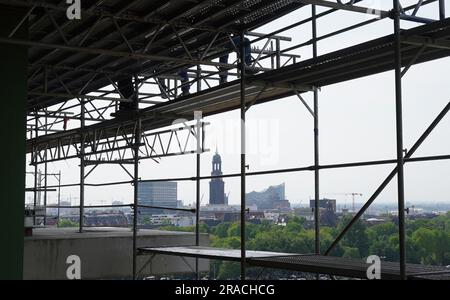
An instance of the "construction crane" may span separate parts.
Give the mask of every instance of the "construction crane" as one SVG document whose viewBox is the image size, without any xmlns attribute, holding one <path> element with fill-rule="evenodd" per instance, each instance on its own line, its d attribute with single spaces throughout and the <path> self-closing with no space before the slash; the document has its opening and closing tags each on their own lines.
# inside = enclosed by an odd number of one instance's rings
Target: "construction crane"
<svg viewBox="0 0 450 300">
<path fill-rule="evenodd" d="M 361 193 L 351 192 L 353 193 L 326 193 L 326 195 L 339 195 L 352 196 L 352 211 L 353 213 L 356 212 L 355 203 L 355 197 L 358 196 L 363 196 L 363 194 Z"/>
<path fill-rule="evenodd" d="M 361 197 L 364 195 L 361 193 L 348 193 L 345 195 L 351 195 L 352 197 L 352 210 L 354 214 L 356 212 L 355 205 L 355 196 L 359 196 Z"/>
</svg>

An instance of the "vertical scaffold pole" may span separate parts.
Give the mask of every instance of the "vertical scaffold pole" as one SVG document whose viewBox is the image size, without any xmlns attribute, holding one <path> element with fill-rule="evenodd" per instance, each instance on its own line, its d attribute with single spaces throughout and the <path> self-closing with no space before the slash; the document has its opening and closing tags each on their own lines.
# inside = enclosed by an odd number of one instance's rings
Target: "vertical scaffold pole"
<svg viewBox="0 0 450 300">
<path fill-rule="evenodd" d="M 200 155 L 201 151 L 201 143 L 202 133 L 201 116 L 199 112 L 195 112 L 196 126 L 196 135 L 197 135 L 196 139 L 197 143 L 196 164 L 196 207 L 195 242 L 196 246 L 200 245 L 200 201 L 201 200 L 200 195 L 200 187 L 201 159 Z M 201 92 L 201 67 L 197 65 L 197 92 Z M 196 277 L 198 281 L 200 279 L 199 264 L 199 260 L 200 259 L 196 258 L 195 263 L 196 273 Z"/>
<path fill-rule="evenodd" d="M 45 156 L 44 156 L 46 161 L 44 165 L 44 171 L 45 175 L 44 180 L 44 204 L 43 202 L 44 208 L 44 226 L 48 225 L 47 224 L 47 201 L 48 193 L 47 195 L 48 177 L 48 172 L 47 153 L 48 153 L 46 148 L 45 152 Z M 49 134 L 48 133 L 48 118 L 49 117 L 45 116 L 45 135 Z"/>
<path fill-rule="evenodd" d="M 320 184 L 319 161 L 319 107 L 318 103 L 319 97 L 317 88 L 315 88 L 313 93 L 314 101 L 314 167 L 315 165 L 314 174 L 314 178 L 315 188 L 314 195 L 315 203 L 314 207 L 315 233 L 315 253 L 320 256 L 320 207 L 319 203 L 320 199 Z M 316 5 L 312 5 L 312 46 L 313 58 L 316 58 L 318 54 L 317 45 L 317 20 Z"/>
<path fill-rule="evenodd" d="M 245 91 L 245 35 L 242 31 L 240 38 L 239 64 L 240 72 L 240 95 L 241 139 L 241 185 L 241 207 L 240 218 L 241 228 L 240 232 L 241 238 L 241 260 L 240 264 L 241 274 L 241 280 L 245 280 L 246 276 L 246 236 L 245 232 L 246 210 L 246 140 L 246 129 L 245 122 L 246 118 Z"/>
<path fill-rule="evenodd" d="M 133 205 L 134 209 L 133 216 L 133 254 L 133 279 L 136 280 L 137 278 L 137 236 L 138 214 L 138 203 L 139 181 L 139 151 L 141 140 L 141 121 L 140 117 L 137 117 L 134 135 L 134 143 L 133 147 L 134 157 L 134 174 L 133 178 L 134 190 L 134 198 Z M 139 107 L 138 103 L 139 101 L 139 97 L 138 88 L 139 90 L 138 82 L 138 78 L 139 77 L 135 76 L 135 95 L 134 95 L 136 103 L 136 116 L 139 112 Z"/>
<path fill-rule="evenodd" d="M 84 226 L 84 213 L 85 179 L 85 144 L 84 137 L 85 117 L 85 100 L 86 99 L 82 98 L 80 108 L 81 106 L 80 121 L 81 134 L 80 151 L 80 199 L 79 203 L 80 207 L 79 208 L 79 232 L 82 233 Z"/>
<path fill-rule="evenodd" d="M 403 123 L 402 100 L 402 77 L 401 44 L 400 11 L 400 5 L 399 0 L 393 0 L 394 33 L 395 39 L 394 45 L 395 51 L 395 85 L 396 119 L 397 158 L 397 175 L 398 197 L 398 215 L 399 237 L 399 247 L 400 269 L 400 276 L 402 280 L 406 280 L 406 261 L 405 238 L 405 209 L 404 202 L 405 198 L 404 189 L 404 161 L 403 138 Z"/>
<path fill-rule="evenodd" d="M 440 19 L 442 20 L 446 18 L 446 13 L 445 0 L 439 0 L 439 11 Z"/>
<path fill-rule="evenodd" d="M 60 215 L 61 197 L 61 170 L 59 170 L 58 177 L 58 202 L 57 219 L 57 227 L 59 227 Z"/>
<path fill-rule="evenodd" d="M 196 111 L 195 119 L 197 120 L 196 128 L 197 140 L 196 170 L 195 187 L 195 245 L 200 247 L 200 161 L 201 145 L 202 127 L 200 117 Z M 198 257 L 195 260 L 195 269 L 197 280 L 200 279 L 200 274 L 198 262 L 199 262 Z"/>
<path fill-rule="evenodd" d="M 37 155 L 36 155 L 34 163 L 34 199 L 33 212 L 34 210 L 33 217 L 33 225 L 36 225 L 36 213 L 35 215 L 36 210 L 38 195 L 37 188 L 38 190 L 38 172 Z M 35 128 L 35 138 L 37 138 L 39 134 L 38 127 L 39 124 L 38 119 L 38 112 L 36 109 Z"/>
<path fill-rule="evenodd" d="M 47 153 L 48 155 L 47 149 L 45 149 L 45 154 L 44 156 L 46 161 L 44 165 L 44 217 L 44 226 L 46 226 L 47 222 L 47 196 L 48 174 L 47 176 L 48 172 Z M 44 92 L 47 93 L 48 91 L 48 69 L 46 66 L 44 69 Z M 48 119 L 47 115 L 48 113 L 46 108 L 44 111 L 46 116 L 45 117 L 45 129 L 44 134 L 47 135 L 48 133 Z"/>
</svg>

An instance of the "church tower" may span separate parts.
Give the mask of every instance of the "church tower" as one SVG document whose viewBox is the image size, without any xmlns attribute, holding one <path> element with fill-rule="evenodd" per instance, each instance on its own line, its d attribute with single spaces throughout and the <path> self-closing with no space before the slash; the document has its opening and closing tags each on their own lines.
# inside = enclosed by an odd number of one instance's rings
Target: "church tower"
<svg viewBox="0 0 450 300">
<path fill-rule="evenodd" d="M 220 178 L 214 178 L 209 182 L 210 188 L 210 194 L 209 205 L 224 205 L 229 204 L 224 193 L 224 181 Z M 223 175 L 221 167 L 222 163 L 221 158 L 216 149 L 216 152 L 212 160 L 212 169 L 211 176 L 219 176 Z"/>
</svg>

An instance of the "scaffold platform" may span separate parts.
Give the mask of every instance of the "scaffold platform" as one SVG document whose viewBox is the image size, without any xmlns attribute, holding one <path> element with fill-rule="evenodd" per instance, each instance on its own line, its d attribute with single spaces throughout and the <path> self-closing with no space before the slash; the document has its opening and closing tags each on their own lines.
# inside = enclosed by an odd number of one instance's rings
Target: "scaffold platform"
<svg viewBox="0 0 450 300">
<path fill-rule="evenodd" d="M 328 256 L 294 254 L 262 251 L 258 251 L 246 250 L 246 261 L 249 266 L 254 267 L 281 269 L 309 273 L 314 273 L 353 278 L 367 278 L 367 270 L 370 265 L 363 260 Z M 228 261 L 240 262 L 241 258 L 241 251 L 238 249 L 227 249 L 199 246 L 185 246 L 183 247 L 156 247 L 158 248 L 145 247 L 137 249 L 141 255 L 166 255 L 179 256 Z M 407 264 L 408 274 L 408 279 L 425 280 L 450 280 L 450 268 L 435 266 L 415 264 Z M 387 262 L 381 261 L 381 280 L 400 280 L 399 264 L 392 262 Z"/>
</svg>

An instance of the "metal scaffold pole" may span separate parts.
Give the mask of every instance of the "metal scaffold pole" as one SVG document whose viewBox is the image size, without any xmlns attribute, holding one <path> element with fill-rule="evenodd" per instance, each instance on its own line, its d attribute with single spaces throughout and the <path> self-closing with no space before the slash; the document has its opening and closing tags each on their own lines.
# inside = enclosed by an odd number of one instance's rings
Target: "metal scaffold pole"
<svg viewBox="0 0 450 300">
<path fill-rule="evenodd" d="M 84 213 L 85 179 L 85 151 L 84 134 L 82 131 L 81 135 L 80 152 L 80 196 L 79 205 L 80 203 L 79 212 L 79 232 L 82 233 L 84 225 Z M 85 100 L 83 97 L 81 100 L 81 112 L 80 117 L 81 129 L 85 128 Z"/>
<path fill-rule="evenodd" d="M 60 215 L 61 197 L 61 169 L 58 174 L 58 197 L 57 195 L 58 203 L 57 218 L 57 222 L 56 226 L 59 227 Z"/>
<path fill-rule="evenodd" d="M 240 263 L 241 275 L 241 280 L 246 280 L 246 236 L 245 232 L 246 210 L 246 142 L 246 128 L 245 124 L 246 116 L 245 93 L 245 55 L 244 51 L 245 47 L 245 36 L 243 31 L 240 37 L 239 65 L 240 71 L 240 101 L 241 133 L 241 183 L 241 207 L 240 218 L 241 228 L 240 232 L 241 238 L 241 259 Z"/>
<path fill-rule="evenodd" d="M 200 247 L 200 132 L 201 128 L 200 124 L 200 120 L 197 120 L 197 147 L 196 164 L 196 168 L 195 191 L 195 228 L 195 245 Z M 198 257 L 195 260 L 195 270 L 197 279 L 200 279 L 200 274 L 198 262 Z"/>
<path fill-rule="evenodd" d="M 196 127 L 196 133 L 197 137 L 196 142 L 197 142 L 196 149 L 197 147 L 196 160 L 196 214 L 195 219 L 196 217 L 195 232 L 195 242 L 196 246 L 200 246 L 200 204 L 201 206 L 200 199 L 201 201 L 200 194 L 200 187 L 201 165 L 201 159 L 200 155 L 201 151 L 201 139 L 202 135 L 201 116 L 195 111 Z M 201 91 L 201 87 L 200 72 L 201 70 L 199 65 L 197 71 L 197 92 Z M 196 258 L 195 263 L 196 272 L 196 276 L 197 280 L 200 279 L 199 264 L 199 260 L 200 259 Z"/>
<path fill-rule="evenodd" d="M 48 177 L 48 163 L 46 162 L 44 165 L 44 202 L 43 204 L 45 208 L 44 209 L 44 218 L 43 223 L 44 221 L 44 226 L 47 225 L 47 201 L 48 193 L 47 195 Z M 45 135 L 49 134 L 48 133 L 48 118 L 46 115 L 45 120 Z M 47 161 L 47 151 L 48 150 L 45 150 L 45 154 L 44 156 Z"/>
<path fill-rule="evenodd" d="M 314 191 L 315 197 L 314 195 L 315 203 L 314 209 L 315 231 L 315 253 L 319 255 L 320 253 L 320 207 L 319 203 L 320 199 L 320 194 L 319 159 L 319 111 L 318 106 L 319 97 L 317 88 L 315 88 L 313 92 L 314 102 L 314 168 L 314 180 L 315 186 Z M 313 41 L 312 46 L 313 58 L 316 58 L 318 54 L 317 47 L 317 25 L 316 6 L 312 4 L 312 39 Z"/>
<path fill-rule="evenodd" d="M 33 218 L 33 225 L 36 225 L 36 213 L 35 215 L 36 210 L 38 193 L 37 194 L 38 184 L 38 165 L 36 162 L 34 165 L 34 194 L 33 211 L 34 209 Z M 39 134 L 38 129 L 38 117 L 36 117 L 35 122 L 35 137 L 37 138 Z M 36 160 L 38 159 L 36 158 L 35 158 Z"/>
<path fill-rule="evenodd" d="M 406 280 L 406 261 L 405 238 L 405 205 L 404 182 L 404 159 L 403 136 L 403 123 L 402 100 L 402 72 L 401 49 L 401 39 L 400 16 L 401 10 L 399 0 L 393 0 L 394 6 L 393 10 L 394 26 L 395 69 L 395 85 L 396 119 L 397 158 L 397 177 L 398 199 L 398 216 L 399 238 L 400 276 L 402 280 Z"/>
<path fill-rule="evenodd" d="M 134 172 L 133 181 L 134 187 L 133 208 L 134 206 L 133 219 L 133 249 L 132 253 L 133 257 L 133 279 L 136 280 L 137 278 L 137 237 L 138 215 L 138 207 L 139 177 L 139 149 L 141 141 L 141 119 L 137 117 L 134 135 Z M 139 90 L 138 82 L 138 78 L 139 77 L 135 76 L 135 95 L 134 95 L 136 103 L 136 113 L 140 112 L 139 111 L 138 104 L 138 88 Z"/>
<path fill-rule="evenodd" d="M 440 16 L 439 16 L 441 20 L 445 19 L 446 17 L 446 11 L 445 0 L 439 0 L 439 12 Z"/>
</svg>

